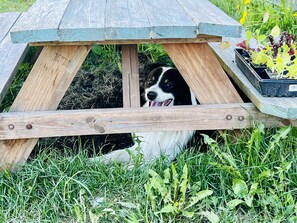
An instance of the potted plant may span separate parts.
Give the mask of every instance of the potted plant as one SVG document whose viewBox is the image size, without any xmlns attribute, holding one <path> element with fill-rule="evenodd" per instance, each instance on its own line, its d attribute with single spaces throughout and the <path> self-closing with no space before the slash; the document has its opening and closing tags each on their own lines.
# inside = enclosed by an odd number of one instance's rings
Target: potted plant
<svg viewBox="0 0 297 223">
<path fill-rule="evenodd" d="M 255 87 L 263 96 L 272 97 L 297 97 L 297 60 L 296 37 L 288 32 L 282 32 L 278 26 L 274 26 L 269 36 L 261 35 L 258 29 L 253 34 L 250 30 L 246 32 L 246 38 L 247 39 L 236 45 L 240 47 L 240 48 L 235 49 L 235 61 L 239 67 Z M 251 47 L 251 40 L 256 40 L 256 44 Z"/>
</svg>

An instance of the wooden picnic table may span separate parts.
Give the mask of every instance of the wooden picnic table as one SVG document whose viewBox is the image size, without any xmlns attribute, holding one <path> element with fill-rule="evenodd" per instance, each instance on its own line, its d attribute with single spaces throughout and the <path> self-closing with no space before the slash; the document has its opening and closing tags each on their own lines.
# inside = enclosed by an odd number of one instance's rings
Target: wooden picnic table
<svg viewBox="0 0 297 223">
<path fill-rule="evenodd" d="M 12 106 L 9 113 L 1 113 L 0 134 L 0 163 L 3 168 L 13 167 L 15 163 L 21 163 L 26 160 L 40 137 L 51 137 L 58 136 L 100 134 L 143 131 L 162 131 L 204 129 L 233 129 L 249 127 L 251 123 L 249 117 L 253 116 L 256 120 L 264 120 L 268 126 L 277 125 L 284 125 L 281 119 L 260 113 L 252 103 L 244 103 L 216 58 L 207 42 L 220 42 L 223 37 L 239 37 L 243 31 L 241 25 L 235 21 L 207 0 L 59 0 L 37 0 L 35 4 L 18 19 L 11 31 L 12 41 L 16 43 L 27 43 L 44 47 L 34 66 Z M 57 107 L 67 89 L 87 55 L 93 44 L 122 44 L 123 99 L 125 108 L 64 111 L 54 111 Z M 180 106 L 172 108 L 139 108 L 139 87 L 137 45 L 142 43 L 163 44 L 165 49 L 201 104 L 197 106 Z"/>
</svg>

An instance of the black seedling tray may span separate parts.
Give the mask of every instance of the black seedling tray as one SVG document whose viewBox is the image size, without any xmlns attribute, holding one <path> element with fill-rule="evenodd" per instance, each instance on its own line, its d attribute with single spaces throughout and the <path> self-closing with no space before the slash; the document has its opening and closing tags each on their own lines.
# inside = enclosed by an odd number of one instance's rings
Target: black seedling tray
<svg viewBox="0 0 297 223">
<path fill-rule="evenodd" d="M 238 66 L 253 85 L 263 96 L 268 97 L 297 97 L 297 79 L 270 79 L 265 70 L 265 68 L 255 68 L 257 69 L 252 68 L 252 64 L 250 63 L 250 59 L 248 54 L 242 49 L 235 49 L 235 60 Z"/>
</svg>

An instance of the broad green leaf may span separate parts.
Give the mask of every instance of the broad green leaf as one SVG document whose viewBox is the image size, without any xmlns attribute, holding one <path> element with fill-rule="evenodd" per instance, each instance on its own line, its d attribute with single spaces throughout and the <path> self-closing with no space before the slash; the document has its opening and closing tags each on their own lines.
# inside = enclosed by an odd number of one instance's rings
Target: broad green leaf
<svg viewBox="0 0 297 223">
<path fill-rule="evenodd" d="M 268 11 L 266 12 L 265 13 L 263 17 L 263 23 L 266 23 L 269 19 L 269 12 Z"/>
<path fill-rule="evenodd" d="M 259 175 L 260 179 L 262 178 L 266 178 L 267 177 L 268 178 L 274 175 L 274 172 L 270 170 L 266 170 L 264 171 Z"/>
<path fill-rule="evenodd" d="M 171 178 L 170 169 L 168 168 L 164 170 L 164 183 L 167 184 L 169 183 Z"/>
<path fill-rule="evenodd" d="M 177 201 L 178 191 L 178 186 L 179 182 L 178 179 L 178 175 L 174 164 L 171 165 L 172 174 L 173 184 L 174 192 L 173 190 L 174 196 L 173 198 L 174 202 Z"/>
<path fill-rule="evenodd" d="M 239 199 L 234 199 L 232 200 L 227 203 L 227 207 L 231 209 L 233 209 L 240 204 L 244 203 L 244 201 Z"/>
<path fill-rule="evenodd" d="M 275 27 L 274 25 L 274 27 L 271 31 L 270 35 L 274 37 L 275 38 L 279 36 L 281 32 L 281 30 L 277 24 Z"/>
<path fill-rule="evenodd" d="M 137 205 L 130 202 L 116 202 L 119 204 L 123 207 L 130 209 L 136 209 L 139 207 Z"/>
<path fill-rule="evenodd" d="M 156 214 L 165 213 L 169 213 L 174 214 L 178 213 L 178 208 L 171 204 L 169 204 L 164 207 L 158 212 L 156 212 Z"/>
<path fill-rule="evenodd" d="M 238 197 L 242 198 L 248 195 L 248 188 L 246 184 L 243 180 L 239 179 L 234 179 L 233 182 L 232 188 L 234 192 Z"/>
<path fill-rule="evenodd" d="M 202 215 L 208 219 L 211 223 L 219 223 L 220 219 L 219 218 L 215 213 L 207 211 L 203 211 L 202 213 L 201 211 L 201 215 Z"/>
<path fill-rule="evenodd" d="M 208 196 L 212 195 L 213 193 L 213 191 L 211 190 L 204 190 L 199 192 L 193 197 L 191 197 L 191 200 L 190 204 L 186 207 L 184 208 L 187 209 L 191 207 L 197 203 L 201 200 Z"/>
<path fill-rule="evenodd" d="M 261 42 L 265 41 L 266 39 L 266 35 L 261 35 L 259 36 L 258 37 L 258 41 Z"/>
<path fill-rule="evenodd" d="M 183 206 L 185 202 L 186 197 L 186 193 L 188 181 L 188 169 L 186 163 L 183 168 L 183 173 L 181 177 L 180 192 L 181 192 L 180 205 Z"/>
<path fill-rule="evenodd" d="M 192 218 L 194 216 L 194 212 L 190 212 L 184 211 L 183 210 L 182 215 L 187 218 Z"/>
<path fill-rule="evenodd" d="M 246 38 L 248 42 L 252 39 L 253 34 L 251 30 L 247 30 L 246 33 Z"/>
<path fill-rule="evenodd" d="M 256 194 L 258 187 L 258 183 L 253 183 L 251 186 L 249 193 L 250 196 L 254 196 Z"/>
<path fill-rule="evenodd" d="M 254 196 L 252 196 L 247 198 L 246 197 L 245 202 L 248 207 L 252 207 L 253 197 Z"/>
</svg>

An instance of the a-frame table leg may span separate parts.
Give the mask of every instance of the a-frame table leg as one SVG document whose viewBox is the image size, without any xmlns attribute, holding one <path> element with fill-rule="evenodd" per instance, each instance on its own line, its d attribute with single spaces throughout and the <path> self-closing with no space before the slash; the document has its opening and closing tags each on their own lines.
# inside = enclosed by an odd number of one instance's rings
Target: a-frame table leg
<svg viewBox="0 0 297 223">
<path fill-rule="evenodd" d="M 218 61 L 214 54 L 212 50 L 207 43 L 186 43 L 182 44 L 164 44 L 165 49 L 174 63 L 197 98 L 201 104 L 210 104 L 219 103 L 217 104 L 243 102 L 240 96 L 234 87 Z"/>
<path fill-rule="evenodd" d="M 16 112 L 23 111 L 55 110 L 60 102 L 65 93 L 87 55 L 90 49 L 90 46 L 45 46 L 40 55 L 22 88 L 12 105 L 10 111 Z M 27 159 L 38 140 L 39 139 L 28 139 L 24 140 L 6 140 L 0 141 L 0 169 L 13 168 L 16 163 L 22 163 Z M 30 125 L 24 126 L 24 131 L 35 127 L 29 124 Z M 13 123 L 6 128 L 9 132 L 9 128 L 13 128 Z"/>
</svg>

